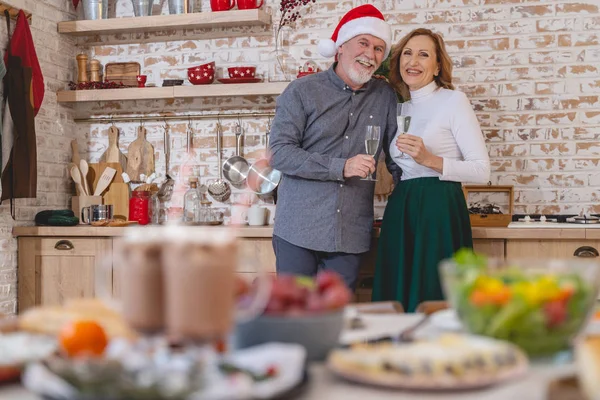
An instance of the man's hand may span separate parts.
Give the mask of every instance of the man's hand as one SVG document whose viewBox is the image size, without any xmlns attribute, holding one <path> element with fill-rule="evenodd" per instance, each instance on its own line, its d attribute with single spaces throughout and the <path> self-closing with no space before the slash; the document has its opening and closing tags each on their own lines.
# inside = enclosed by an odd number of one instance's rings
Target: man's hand
<svg viewBox="0 0 600 400">
<path fill-rule="evenodd" d="M 344 178 L 348 178 L 356 176 L 363 178 L 365 178 L 376 170 L 376 165 L 374 157 L 364 154 L 360 154 L 346 160 L 343 173 Z"/>
</svg>

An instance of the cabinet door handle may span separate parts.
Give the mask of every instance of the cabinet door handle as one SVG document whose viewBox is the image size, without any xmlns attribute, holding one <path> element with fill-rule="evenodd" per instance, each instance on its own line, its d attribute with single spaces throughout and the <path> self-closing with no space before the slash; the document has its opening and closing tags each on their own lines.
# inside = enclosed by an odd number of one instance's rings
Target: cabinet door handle
<svg viewBox="0 0 600 400">
<path fill-rule="evenodd" d="M 71 241 L 67 240 L 60 240 L 55 244 L 54 248 L 58 250 L 70 250 L 74 249 L 74 246 Z"/>
<path fill-rule="evenodd" d="M 589 246 L 581 246 L 575 250 L 574 255 L 575 256 L 577 257 L 590 258 L 598 257 L 600 255 L 598 251 L 598 250 L 593 247 Z"/>
</svg>

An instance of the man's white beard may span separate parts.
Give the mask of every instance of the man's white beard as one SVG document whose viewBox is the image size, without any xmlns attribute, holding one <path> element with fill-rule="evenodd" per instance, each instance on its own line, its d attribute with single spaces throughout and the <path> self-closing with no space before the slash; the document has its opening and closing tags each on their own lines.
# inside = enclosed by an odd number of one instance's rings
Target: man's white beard
<svg viewBox="0 0 600 400">
<path fill-rule="evenodd" d="M 348 77 L 355 83 L 359 85 L 362 85 L 368 82 L 371 78 L 373 74 L 373 73 L 366 71 L 359 71 L 354 68 L 350 68 L 348 72 Z"/>
<path fill-rule="evenodd" d="M 350 80 L 357 85 L 362 85 L 368 82 L 371 78 L 374 72 L 378 68 L 374 68 L 372 72 L 367 71 L 354 64 L 357 60 L 354 60 L 352 65 L 346 70 L 346 72 Z"/>
</svg>

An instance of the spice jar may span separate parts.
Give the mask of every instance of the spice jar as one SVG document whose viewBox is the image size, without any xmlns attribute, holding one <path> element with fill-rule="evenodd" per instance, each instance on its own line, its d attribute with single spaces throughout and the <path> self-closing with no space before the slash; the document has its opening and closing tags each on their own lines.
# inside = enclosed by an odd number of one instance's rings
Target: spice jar
<svg viewBox="0 0 600 400">
<path fill-rule="evenodd" d="M 149 191 L 133 191 L 130 198 L 129 203 L 129 221 L 137 221 L 141 225 L 145 225 L 150 222 L 149 207 L 149 203 L 151 192 Z"/>
</svg>

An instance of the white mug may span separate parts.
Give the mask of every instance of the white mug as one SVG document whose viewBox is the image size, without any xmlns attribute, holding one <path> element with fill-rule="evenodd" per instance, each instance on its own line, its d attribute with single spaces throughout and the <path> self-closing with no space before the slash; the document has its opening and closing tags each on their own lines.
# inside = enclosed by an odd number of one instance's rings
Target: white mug
<svg viewBox="0 0 600 400">
<path fill-rule="evenodd" d="M 234 225 L 244 225 L 248 223 L 248 206 L 244 205 L 241 205 L 231 205 L 231 216 L 230 223 Z"/>
<path fill-rule="evenodd" d="M 266 208 L 257 206 L 253 206 L 248 209 L 248 224 L 252 226 L 260 226 L 265 225 L 266 215 Z"/>
</svg>

